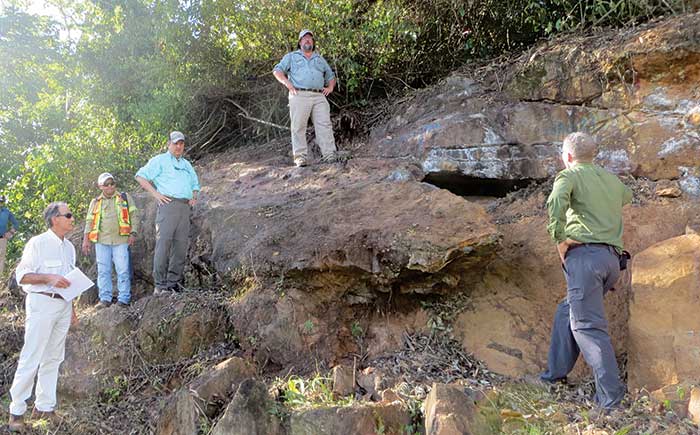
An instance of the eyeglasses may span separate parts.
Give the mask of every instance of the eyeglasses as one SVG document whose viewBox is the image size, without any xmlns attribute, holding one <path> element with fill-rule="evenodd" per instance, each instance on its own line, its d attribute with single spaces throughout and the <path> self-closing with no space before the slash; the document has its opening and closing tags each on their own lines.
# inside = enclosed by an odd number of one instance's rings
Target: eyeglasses
<svg viewBox="0 0 700 435">
<path fill-rule="evenodd" d="M 66 217 L 64 218 L 70 219 L 74 216 L 73 215 L 70 211 L 69 213 L 63 214 L 59 214 L 56 216 L 62 217 Z"/>
</svg>

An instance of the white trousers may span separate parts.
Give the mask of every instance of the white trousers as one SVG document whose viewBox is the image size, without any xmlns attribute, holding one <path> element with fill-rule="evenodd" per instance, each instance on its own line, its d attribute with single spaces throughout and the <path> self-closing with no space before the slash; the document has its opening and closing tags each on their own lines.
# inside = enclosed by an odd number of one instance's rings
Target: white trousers
<svg viewBox="0 0 700 435">
<path fill-rule="evenodd" d="M 333 155 L 336 149 L 330 116 L 330 106 L 326 98 L 322 93 L 307 91 L 298 91 L 297 95 L 288 94 L 289 101 L 291 128 L 291 138 L 294 158 L 301 157 L 307 157 L 308 151 L 306 135 L 306 131 L 309 119 L 310 117 L 315 128 L 316 141 L 324 157 Z"/>
<path fill-rule="evenodd" d="M 10 405 L 10 413 L 16 415 L 23 415 L 27 409 L 26 400 L 30 398 L 35 377 L 37 377 L 35 407 L 38 411 L 47 412 L 53 411 L 56 405 L 56 391 L 59 367 L 64 358 L 65 352 L 65 341 L 70 326 L 72 311 L 72 306 L 70 302 L 30 292 L 25 299 L 26 313 L 24 344 L 20 355 L 16 372 L 10 391 L 12 401 Z"/>
</svg>

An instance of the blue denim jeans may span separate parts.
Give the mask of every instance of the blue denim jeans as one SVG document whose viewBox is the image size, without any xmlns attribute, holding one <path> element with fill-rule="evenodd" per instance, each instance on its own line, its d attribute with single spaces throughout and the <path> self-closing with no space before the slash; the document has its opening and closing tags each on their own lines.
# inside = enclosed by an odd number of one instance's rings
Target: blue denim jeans
<svg viewBox="0 0 700 435">
<path fill-rule="evenodd" d="M 113 287 L 112 284 L 112 262 L 114 264 L 117 275 L 118 301 L 127 304 L 131 301 L 131 283 L 129 269 L 129 255 L 128 244 L 112 245 L 108 245 L 96 243 L 95 248 L 97 264 L 97 272 L 98 276 L 97 283 L 99 291 L 99 300 L 111 303 Z"/>
</svg>

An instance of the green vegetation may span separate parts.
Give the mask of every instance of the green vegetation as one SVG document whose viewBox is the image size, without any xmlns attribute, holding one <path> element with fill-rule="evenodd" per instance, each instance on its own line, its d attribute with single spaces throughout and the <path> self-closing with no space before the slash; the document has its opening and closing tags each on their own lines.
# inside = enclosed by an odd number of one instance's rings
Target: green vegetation
<svg viewBox="0 0 700 435">
<path fill-rule="evenodd" d="M 311 378 L 305 378 L 297 376 L 292 376 L 285 380 L 279 379 L 274 383 L 281 392 L 281 401 L 288 409 L 300 409 L 311 408 L 319 406 L 346 406 L 352 404 L 354 400 L 352 397 L 336 397 L 332 390 L 332 379 L 317 373 Z"/>
<path fill-rule="evenodd" d="M 95 192 L 95 176 L 106 170 L 114 174 L 124 190 L 134 188 L 133 174 L 151 155 L 164 149 L 165 135 L 170 129 L 182 129 L 190 139 L 189 151 L 193 156 L 287 135 L 286 131 L 269 124 L 286 125 L 287 113 L 284 90 L 271 78 L 271 69 L 284 53 L 295 48 L 297 31 L 305 27 L 316 31 L 318 47 L 338 74 L 339 84 L 331 99 L 334 111 L 364 113 L 372 100 L 435 82 L 467 61 L 527 47 L 539 38 L 567 30 L 612 25 L 628 25 L 662 14 L 683 12 L 690 0 L 456 0 L 236 0 L 232 1 L 120 0 L 101 2 L 86 0 L 48 0 L 61 13 L 52 18 L 27 14 L 28 0 L 11 0 L 0 6 L 0 149 L 0 193 L 8 194 L 10 206 L 22 220 L 21 232 L 11 245 L 9 257 L 16 257 L 24 240 L 43 229 L 40 213 L 51 200 L 66 200 L 80 218 Z M 350 129 L 340 133 L 345 136 L 363 132 Z"/>
</svg>

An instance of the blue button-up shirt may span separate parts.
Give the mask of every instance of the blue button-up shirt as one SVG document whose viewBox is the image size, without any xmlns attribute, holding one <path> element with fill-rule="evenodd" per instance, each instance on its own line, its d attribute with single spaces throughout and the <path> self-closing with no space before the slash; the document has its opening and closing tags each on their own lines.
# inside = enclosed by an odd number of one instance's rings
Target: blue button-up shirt
<svg viewBox="0 0 700 435">
<path fill-rule="evenodd" d="M 273 69 L 285 73 L 292 84 L 295 88 L 316 89 L 321 89 L 329 85 L 328 84 L 335 76 L 329 65 L 323 57 L 315 51 L 308 60 L 301 50 L 287 53 L 278 64 Z"/>
<path fill-rule="evenodd" d="M 5 206 L 0 209 L 0 238 L 10 229 L 9 223 L 17 230 L 19 228 L 19 224 L 15 217 Z"/>
<path fill-rule="evenodd" d="M 200 187 L 197 175 L 189 161 L 181 157 L 178 159 L 169 152 L 165 152 L 150 159 L 148 163 L 137 171 L 136 176 L 141 177 L 153 183 L 158 192 L 171 198 L 192 199 L 193 195 L 193 191 L 199 191 Z"/>
</svg>

